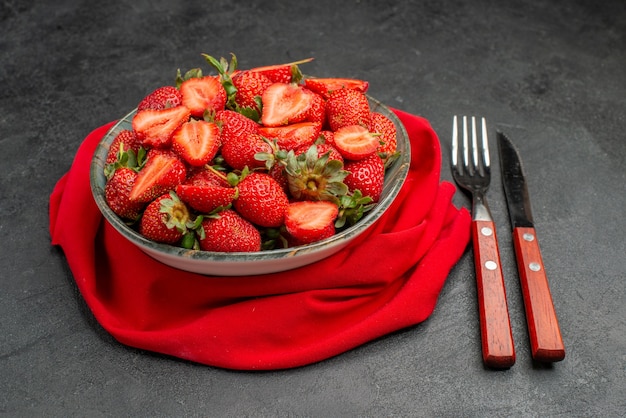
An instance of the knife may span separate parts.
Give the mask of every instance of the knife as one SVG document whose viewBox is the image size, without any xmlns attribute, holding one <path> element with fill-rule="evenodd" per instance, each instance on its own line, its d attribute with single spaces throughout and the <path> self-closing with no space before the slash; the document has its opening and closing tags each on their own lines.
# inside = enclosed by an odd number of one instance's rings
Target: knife
<svg viewBox="0 0 626 418">
<path fill-rule="evenodd" d="M 565 351 L 559 326 L 548 282 L 532 217 L 529 196 L 519 154 L 514 146 L 504 133 L 497 131 L 497 136 L 503 184 L 512 228 L 513 239 L 525 309 L 531 347 L 531 353 L 534 360 L 541 362 L 555 362 L 563 360 L 565 356 Z"/>
</svg>

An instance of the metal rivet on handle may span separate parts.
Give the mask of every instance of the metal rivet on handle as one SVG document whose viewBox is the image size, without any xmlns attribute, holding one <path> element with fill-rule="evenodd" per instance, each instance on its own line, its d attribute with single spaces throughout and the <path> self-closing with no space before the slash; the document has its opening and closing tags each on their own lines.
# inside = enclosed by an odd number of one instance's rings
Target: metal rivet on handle
<svg viewBox="0 0 626 418">
<path fill-rule="evenodd" d="M 497 263 L 493 261 L 490 260 L 485 262 L 485 267 L 489 270 L 495 270 L 497 267 Z"/>
<path fill-rule="evenodd" d="M 493 230 L 491 228 L 487 227 L 482 227 L 481 230 L 481 234 L 485 236 L 491 236 L 493 234 Z"/>
<path fill-rule="evenodd" d="M 530 271 L 531 270 L 536 272 L 541 270 L 541 267 L 539 263 L 533 262 L 529 264 Z"/>
<path fill-rule="evenodd" d="M 523 235 L 523 239 L 530 242 L 534 240 L 534 235 L 529 233 L 524 233 Z"/>
</svg>

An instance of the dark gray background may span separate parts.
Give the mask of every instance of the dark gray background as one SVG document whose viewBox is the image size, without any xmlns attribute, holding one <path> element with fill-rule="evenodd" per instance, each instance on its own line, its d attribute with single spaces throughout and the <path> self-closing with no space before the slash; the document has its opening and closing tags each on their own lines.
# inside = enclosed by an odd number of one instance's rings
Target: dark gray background
<svg viewBox="0 0 626 418">
<path fill-rule="evenodd" d="M 486 416 L 621 416 L 626 409 L 625 209 L 626 149 L 626 5 L 625 1 L 437 0 L 408 2 L 372 1 L 249 2 L 241 1 L 8 1 L 0 3 L 0 153 L 3 162 L 0 180 L 0 414 L 10 416 Z M 370 94 L 388 105 L 428 118 L 441 139 L 443 157 L 442 180 L 451 180 L 448 157 L 452 115 L 485 115 L 493 132 L 501 128 L 514 140 L 523 156 L 540 240 L 567 351 L 565 360 L 550 367 L 532 364 L 504 199 L 497 170 L 488 197 L 498 226 L 518 362 L 509 371 L 486 371 L 481 360 L 472 254 L 470 249 L 449 276 L 432 318 L 417 326 L 398 332 L 321 363 L 293 370 L 255 373 L 231 371 L 202 366 L 125 347 L 101 330 L 80 298 L 61 251 L 51 246 L 48 230 L 48 197 L 56 181 L 66 172 L 81 141 L 92 129 L 124 115 L 150 90 L 173 81 L 175 70 L 203 66 L 202 52 L 221 57 L 235 51 L 243 68 L 315 57 L 303 70 L 312 75 L 354 77 L 370 80 Z M 467 206 L 467 198 L 458 193 L 455 203 Z"/>
</svg>

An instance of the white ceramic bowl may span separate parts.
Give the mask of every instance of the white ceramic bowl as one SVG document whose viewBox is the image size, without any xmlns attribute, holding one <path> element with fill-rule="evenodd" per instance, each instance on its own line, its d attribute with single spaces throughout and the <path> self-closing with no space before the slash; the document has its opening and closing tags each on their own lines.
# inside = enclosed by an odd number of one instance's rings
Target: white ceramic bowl
<svg viewBox="0 0 626 418">
<path fill-rule="evenodd" d="M 215 276 L 235 276 L 254 275 L 278 272 L 293 269 L 319 261 L 341 250 L 380 218 L 396 197 L 407 176 L 410 163 L 410 144 L 406 130 L 395 114 L 377 100 L 369 97 L 371 110 L 385 114 L 393 121 L 397 129 L 397 148 L 402 154 L 387 171 L 383 191 L 379 202 L 373 209 L 367 212 L 359 222 L 329 238 L 312 244 L 297 247 L 256 252 L 242 252 L 226 253 L 191 250 L 154 242 L 145 238 L 122 221 L 108 206 L 104 197 L 104 190 L 106 179 L 103 171 L 108 150 L 113 140 L 121 130 L 130 129 L 135 109 L 116 123 L 102 139 L 95 152 L 90 169 L 90 182 L 93 195 L 96 203 L 105 218 L 117 231 L 151 257 L 167 265 L 186 271 Z"/>
</svg>

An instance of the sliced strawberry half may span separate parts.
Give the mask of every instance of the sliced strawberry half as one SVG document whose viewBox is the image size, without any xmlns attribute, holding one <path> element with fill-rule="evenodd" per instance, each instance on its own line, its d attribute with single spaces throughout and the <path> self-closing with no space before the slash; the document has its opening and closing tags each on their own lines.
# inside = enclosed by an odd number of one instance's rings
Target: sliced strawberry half
<svg viewBox="0 0 626 418">
<path fill-rule="evenodd" d="M 262 103 L 263 107 L 261 121 L 264 126 L 278 126 L 301 122 L 305 120 L 307 116 L 307 112 L 314 101 L 314 97 L 313 93 L 296 84 L 274 83 L 265 90 L 262 96 Z"/>
<path fill-rule="evenodd" d="M 218 77 L 214 76 L 206 76 L 199 78 L 191 78 L 183 81 L 180 87 L 183 105 L 190 109 L 191 115 L 198 118 L 203 117 L 205 111 L 218 111 L 224 109 L 227 99 L 227 94 Z"/>
<path fill-rule="evenodd" d="M 352 160 L 359 160 L 369 156 L 375 153 L 380 143 L 378 136 L 368 131 L 368 129 L 360 125 L 350 125 L 341 128 L 334 132 L 334 147 L 343 155 L 345 159 Z"/>
<path fill-rule="evenodd" d="M 237 188 L 220 186 L 207 183 L 203 185 L 185 184 L 179 184 L 176 188 L 176 193 L 181 200 L 197 211 L 204 214 L 208 214 L 221 207 L 226 207 L 232 203 L 237 196 Z"/>
<path fill-rule="evenodd" d="M 272 81 L 276 83 L 297 83 L 302 79 L 302 74 L 299 69 L 300 64 L 311 62 L 313 58 L 306 59 L 290 63 L 258 67 L 254 68 L 249 71 L 262 73 Z"/>
<path fill-rule="evenodd" d="M 318 94 L 320 94 L 323 98 L 328 99 L 331 93 L 336 90 L 343 89 L 341 88 L 356 90 L 364 93 L 368 90 L 369 84 L 368 82 L 360 79 L 342 78 L 306 78 L 304 82 L 305 87 Z"/>
<path fill-rule="evenodd" d="M 269 139 L 275 139 L 279 148 L 287 151 L 305 146 L 310 146 L 318 137 L 321 131 L 322 124 L 319 122 L 303 122 L 289 125 L 273 127 L 260 127 L 259 132 L 261 135 Z"/>
<path fill-rule="evenodd" d="M 338 215 L 338 208 L 334 203 L 326 201 L 302 201 L 298 202 L 290 203 L 287 209 L 285 217 L 285 226 L 287 231 L 294 240 L 297 245 L 301 245 L 315 242 L 334 235 L 335 231 L 334 222 Z"/>
<path fill-rule="evenodd" d="M 176 107 L 158 110 L 148 109 L 137 112 L 132 121 L 132 126 L 139 141 L 145 146 L 149 148 L 161 148 L 168 147 L 171 143 L 171 137 L 174 131 L 181 125 L 188 120 L 190 116 L 190 112 L 188 108 L 184 106 L 178 106 Z"/>
<path fill-rule="evenodd" d="M 218 126 L 214 123 L 201 120 L 190 120 L 179 127 L 174 133 L 172 137 L 172 149 L 188 163 L 193 166 L 201 166 L 206 164 L 214 158 L 218 151 L 220 146 Z"/>
<path fill-rule="evenodd" d="M 186 178 L 187 170 L 185 165 L 179 157 L 173 152 L 163 150 L 153 149 L 148 152 L 146 164 L 139 173 L 131 190 L 129 197 L 130 201 L 141 202 L 149 202 L 170 190 L 172 190 Z"/>
</svg>

